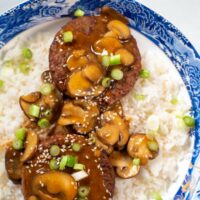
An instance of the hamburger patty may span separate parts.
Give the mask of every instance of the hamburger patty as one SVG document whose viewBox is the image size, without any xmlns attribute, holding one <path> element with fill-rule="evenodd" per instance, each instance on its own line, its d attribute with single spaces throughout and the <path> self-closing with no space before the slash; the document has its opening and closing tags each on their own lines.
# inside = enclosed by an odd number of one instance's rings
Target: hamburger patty
<svg viewBox="0 0 200 200">
<path fill-rule="evenodd" d="M 110 21 L 114 20 L 118 20 L 126 24 L 127 24 L 127 20 L 123 16 L 112 9 L 105 6 L 102 10 L 101 15 L 97 16 L 86 16 L 71 20 L 64 26 L 59 31 L 56 35 L 52 44 L 50 48 L 49 59 L 49 67 L 51 72 L 52 78 L 58 89 L 68 95 L 70 94 L 67 90 L 68 78 L 72 72 L 68 69 L 68 65 L 67 64 L 68 60 L 75 50 L 84 50 L 84 55 L 88 55 L 92 54 L 94 62 L 95 58 L 100 66 L 102 61 L 98 59 L 99 55 L 95 54 L 93 47 L 95 43 L 102 38 L 109 31 L 107 26 Z M 141 68 L 141 59 L 139 51 L 137 45 L 136 41 L 132 35 L 128 39 L 124 39 L 120 40 L 120 41 L 124 48 L 130 52 L 134 57 L 134 63 L 127 67 L 120 66 L 123 71 L 124 75 L 122 80 L 116 81 L 112 83 L 111 87 L 105 89 L 103 93 L 100 96 L 102 101 L 111 104 L 119 100 L 129 92 L 133 86 L 137 79 Z M 73 34 L 73 41 L 69 43 L 64 43 L 62 40 L 62 34 L 67 31 L 71 31 Z M 109 45 L 110 47 L 115 45 L 112 41 Z M 104 77 L 109 73 L 104 71 Z M 78 85 L 78 79 L 77 82 Z"/>
<path fill-rule="evenodd" d="M 29 200 L 29 196 L 36 196 L 43 200 L 41 193 L 50 195 L 52 199 L 66 199 L 62 195 L 63 190 L 58 193 L 51 194 L 47 189 L 51 187 L 50 183 L 40 187 L 37 185 L 35 183 L 38 176 L 46 174 L 50 172 L 55 171 L 50 169 L 49 163 L 52 158 L 56 158 L 50 155 L 49 150 L 52 145 L 58 145 L 61 149 L 60 155 L 56 159 L 64 155 L 72 155 L 78 157 L 78 163 L 81 163 L 85 165 L 85 171 L 89 174 L 88 177 L 77 182 L 78 187 L 82 186 L 86 186 L 90 187 L 90 191 L 88 199 L 93 200 L 97 200 L 108 199 L 113 196 L 115 179 L 113 168 L 109 162 L 108 158 L 104 153 L 99 151 L 96 147 L 91 144 L 83 136 L 72 134 L 74 135 L 69 134 L 65 135 L 58 135 L 52 136 L 39 143 L 38 149 L 33 159 L 28 161 L 22 168 L 22 189 L 26 200 Z M 72 143 L 78 143 L 81 145 L 81 149 L 78 153 L 71 150 Z M 73 168 L 67 167 L 64 171 L 56 170 L 56 172 L 72 174 L 74 172 Z"/>
</svg>

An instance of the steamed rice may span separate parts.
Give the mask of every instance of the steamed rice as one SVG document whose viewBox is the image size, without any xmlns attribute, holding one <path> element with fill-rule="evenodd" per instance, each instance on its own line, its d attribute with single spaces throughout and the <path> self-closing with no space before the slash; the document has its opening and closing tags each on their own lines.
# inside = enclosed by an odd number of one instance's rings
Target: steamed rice
<svg viewBox="0 0 200 200">
<path fill-rule="evenodd" d="M 126 117 L 131 120 L 130 133 L 156 133 L 156 137 L 159 143 L 160 149 L 158 157 L 154 160 L 149 162 L 147 166 L 143 167 L 140 173 L 137 177 L 126 180 L 121 179 L 117 179 L 114 200 L 149 200 L 152 192 L 158 192 L 167 200 L 173 199 L 173 196 L 179 186 L 182 182 L 189 163 L 190 155 L 190 143 L 188 134 L 189 130 L 184 124 L 181 117 L 190 110 L 191 106 L 190 100 L 184 85 L 181 79 L 172 64 L 164 54 L 156 47 L 143 48 L 141 44 L 142 39 L 138 36 L 139 47 L 142 55 L 142 61 L 143 67 L 149 70 L 151 74 L 150 79 L 139 79 L 132 90 L 122 101 L 123 106 Z M 0 75 L 0 79 L 5 81 L 4 91 L 1 91 L 0 98 L 0 135 L 1 139 L 0 144 L 0 200 L 19 200 L 23 199 L 19 186 L 14 185 L 7 177 L 4 165 L 4 157 L 3 144 L 12 139 L 16 128 L 18 128 L 23 120 L 23 114 L 18 103 L 19 96 L 34 91 L 38 89 L 41 83 L 40 77 L 42 72 L 48 68 L 48 53 L 50 44 L 53 38 L 53 33 L 49 34 L 47 32 L 36 34 L 33 38 L 29 38 L 25 41 L 22 37 L 18 39 L 2 51 L 1 56 L 0 66 L 3 67 Z M 28 40 L 28 46 L 33 52 L 33 59 L 31 63 L 32 69 L 27 77 L 14 68 L 5 66 L 5 61 L 19 56 L 20 50 L 23 46 L 27 46 Z M 178 100 L 178 105 L 173 105 L 170 101 L 176 97 Z M 138 95 L 144 95 L 144 100 L 138 100 L 134 97 Z"/>
</svg>

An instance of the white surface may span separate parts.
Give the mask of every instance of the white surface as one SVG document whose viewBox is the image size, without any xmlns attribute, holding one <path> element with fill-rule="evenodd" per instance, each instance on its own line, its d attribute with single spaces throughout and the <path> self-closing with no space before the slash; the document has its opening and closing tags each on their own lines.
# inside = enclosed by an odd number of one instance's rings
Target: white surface
<svg viewBox="0 0 200 200">
<path fill-rule="evenodd" d="M 167 19 L 179 29 L 190 41 L 199 53 L 200 55 L 200 4 L 200 0 L 138 0 L 138 2 L 140 2 L 158 13 Z M 0 14 L 13 7 L 19 4 L 20 3 L 27 1 L 25 0 L 0 0 Z"/>
</svg>

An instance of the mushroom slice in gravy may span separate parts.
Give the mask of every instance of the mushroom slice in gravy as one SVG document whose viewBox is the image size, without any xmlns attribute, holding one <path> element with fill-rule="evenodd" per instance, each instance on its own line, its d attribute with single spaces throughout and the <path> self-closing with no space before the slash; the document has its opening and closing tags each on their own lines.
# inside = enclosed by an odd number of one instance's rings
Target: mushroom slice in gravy
<svg viewBox="0 0 200 200">
<path fill-rule="evenodd" d="M 98 107 L 96 103 L 91 101 L 87 101 L 83 99 L 78 99 L 80 100 L 69 101 L 65 102 L 63 107 L 61 115 L 58 121 L 58 124 L 63 126 L 72 125 L 76 131 L 80 133 L 85 134 L 93 130 L 97 120 L 97 116 L 99 115 L 99 111 Z"/>
<path fill-rule="evenodd" d="M 108 145 L 114 145 L 116 144 L 119 149 L 123 148 L 126 144 L 129 138 L 129 129 L 128 125 L 125 120 L 121 117 L 115 112 L 111 111 L 106 111 L 101 117 L 101 128 L 97 130 L 97 135 L 100 140 L 104 143 Z"/>
<path fill-rule="evenodd" d="M 68 134 L 66 135 L 58 135 L 50 137 L 39 143 L 39 147 L 34 158 L 23 164 L 22 171 L 22 182 L 23 192 L 26 200 L 35 196 L 42 200 L 51 199 L 49 200 L 60 199 L 67 199 L 72 200 L 79 197 L 79 188 L 84 187 L 90 188 L 87 197 L 88 200 L 102 200 L 102 198 L 106 200 L 110 199 L 112 197 L 114 188 L 114 171 L 106 155 L 103 153 L 97 150 L 95 146 L 91 145 L 89 141 L 82 136 L 74 134 Z M 55 146 L 60 149 L 60 154 L 52 156 L 52 146 Z M 50 163 L 54 159 L 59 167 L 52 169 Z M 80 149 L 75 149 L 73 144 L 80 145 Z"/>
<path fill-rule="evenodd" d="M 133 160 L 131 158 L 127 153 L 123 152 L 113 151 L 109 157 L 109 159 L 114 168 L 115 166 L 116 168 L 116 172 L 119 177 L 124 178 L 130 178 L 135 176 L 139 173 L 140 167 L 139 165 L 135 165 L 133 164 Z"/>
<path fill-rule="evenodd" d="M 150 139 L 150 138 L 146 137 L 148 136 L 144 134 L 132 134 L 130 138 L 127 147 L 127 151 L 129 155 L 133 158 L 135 158 L 135 157 L 140 159 L 142 165 L 143 165 L 147 164 L 148 160 L 149 159 L 153 159 L 158 155 L 159 147 L 157 142 L 155 138 Z"/>
</svg>

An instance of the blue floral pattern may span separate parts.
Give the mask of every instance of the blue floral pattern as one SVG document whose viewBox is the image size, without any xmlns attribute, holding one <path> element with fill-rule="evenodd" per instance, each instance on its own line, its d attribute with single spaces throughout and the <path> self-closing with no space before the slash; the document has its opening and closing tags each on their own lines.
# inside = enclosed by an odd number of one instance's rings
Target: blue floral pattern
<svg viewBox="0 0 200 200">
<path fill-rule="evenodd" d="M 132 0 L 83 0 L 79 1 L 71 0 L 32 0 L 23 4 L 22 4 L 0 16 L 0 49 L 11 39 L 21 32 L 35 25 L 54 19 L 70 15 L 75 9 L 80 8 L 85 10 L 88 15 L 98 11 L 98 9 L 104 5 L 108 5 L 114 8 L 129 18 L 130 26 L 144 35 L 162 49 L 175 65 L 181 76 L 187 88 L 191 98 L 192 104 L 192 113 L 195 117 L 196 121 L 195 129 L 189 134 L 195 138 L 194 150 L 191 162 L 191 168 L 189 168 L 184 181 L 174 198 L 176 200 L 195 200 L 200 199 L 200 169 L 198 165 L 200 166 L 200 93 L 200 57 L 189 41 L 170 23 L 159 15 L 142 5 Z M 183 190 L 183 186 L 190 182 L 188 189 Z"/>
</svg>

